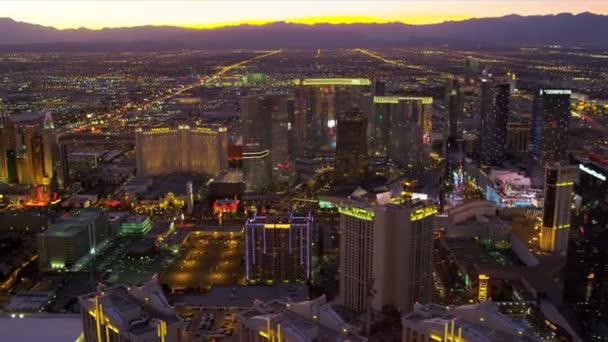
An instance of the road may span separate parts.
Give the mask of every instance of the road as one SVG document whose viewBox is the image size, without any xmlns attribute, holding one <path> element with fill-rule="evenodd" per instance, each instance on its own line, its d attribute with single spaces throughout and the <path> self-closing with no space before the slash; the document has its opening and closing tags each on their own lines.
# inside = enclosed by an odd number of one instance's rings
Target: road
<svg viewBox="0 0 608 342">
<path fill-rule="evenodd" d="M 388 59 L 373 51 L 357 48 L 359 49 L 354 49 L 354 51 L 361 53 L 370 57 L 378 60 L 384 63 L 391 64 L 395 65 L 399 67 L 412 69 L 416 69 L 417 70 L 422 68 L 419 66 L 414 65 L 410 65 L 404 62 L 404 61 Z"/>
</svg>

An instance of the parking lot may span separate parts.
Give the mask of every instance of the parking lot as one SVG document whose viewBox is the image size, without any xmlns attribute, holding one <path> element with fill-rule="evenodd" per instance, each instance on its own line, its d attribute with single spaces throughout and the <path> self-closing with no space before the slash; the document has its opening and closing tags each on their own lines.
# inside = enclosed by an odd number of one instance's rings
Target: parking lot
<svg viewBox="0 0 608 342">
<path fill-rule="evenodd" d="M 187 239 L 177 260 L 166 268 L 160 278 L 162 283 L 167 285 L 174 292 L 191 292 L 206 291 L 214 285 L 244 284 L 244 271 L 241 238 L 231 238 L 225 235 L 215 236 L 207 234 L 192 233 Z"/>
<path fill-rule="evenodd" d="M 228 308 L 207 308 L 187 307 L 185 308 L 176 308 L 176 310 L 185 320 L 187 329 L 186 330 L 187 339 L 191 341 L 206 341 L 214 339 L 220 339 L 225 341 L 234 338 L 234 333 L 237 325 L 236 316 L 237 310 Z"/>
</svg>

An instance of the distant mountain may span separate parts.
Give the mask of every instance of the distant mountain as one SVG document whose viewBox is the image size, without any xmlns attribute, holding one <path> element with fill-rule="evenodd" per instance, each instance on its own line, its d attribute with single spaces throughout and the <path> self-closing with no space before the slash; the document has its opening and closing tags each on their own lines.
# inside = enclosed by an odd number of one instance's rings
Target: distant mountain
<svg viewBox="0 0 608 342">
<path fill-rule="evenodd" d="M 466 46 L 510 47 L 526 45 L 551 45 L 584 46 L 599 48 L 608 48 L 608 16 L 589 13 L 582 13 L 577 15 L 567 14 L 540 16 L 526 16 L 512 15 L 496 18 L 474 19 L 427 25 L 410 25 L 399 23 L 375 24 L 326 24 L 308 25 L 279 22 L 258 26 L 244 25 L 210 29 L 195 29 L 167 26 L 144 26 L 128 28 L 109 28 L 100 30 L 76 29 L 59 30 L 54 28 L 15 21 L 9 18 L 0 18 L 0 50 L 54 49 L 154 49 L 197 48 L 221 49 L 226 48 L 288 48 L 369 47 L 448 44 Z"/>
</svg>

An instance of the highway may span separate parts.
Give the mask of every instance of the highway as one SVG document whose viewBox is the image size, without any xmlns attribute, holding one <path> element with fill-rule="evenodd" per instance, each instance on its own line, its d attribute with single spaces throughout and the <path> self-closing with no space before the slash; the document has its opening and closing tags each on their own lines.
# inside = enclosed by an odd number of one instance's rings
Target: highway
<svg viewBox="0 0 608 342">
<path fill-rule="evenodd" d="M 359 49 L 354 49 L 354 51 L 361 53 L 370 57 L 378 60 L 384 63 L 396 65 L 396 66 L 404 68 L 415 69 L 417 70 L 422 68 L 419 66 L 413 65 L 409 65 L 403 61 L 395 60 L 388 59 L 373 51 L 357 48 Z"/>
<path fill-rule="evenodd" d="M 161 103 L 181 94 L 201 86 L 205 84 L 202 79 L 197 82 L 183 87 L 163 96 L 149 100 L 139 104 L 137 107 L 144 109 L 146 109 L 153 105 Z M 229 65 L 221 67 L 218 71 L 209 76 L 208 78 L 217 78 L 222 76 L 232 70 L 243 66 L 254 61 L 272 56 L 281 52 L 284 50 L 275 50 Z M 101 125 L 86 124 L 79 128 L 79 130 L 88 130 L 93 128 L 104 127 L 104 128 L 111 127 L 116 123 L 115 121 L 121 113 L 128 111 L 129 106 L 125 105 L 120 109 L 100 115 L 104 118 L 105 124 Z M 100 119 L 97 116 L 95 120 Z"/>
</svg>

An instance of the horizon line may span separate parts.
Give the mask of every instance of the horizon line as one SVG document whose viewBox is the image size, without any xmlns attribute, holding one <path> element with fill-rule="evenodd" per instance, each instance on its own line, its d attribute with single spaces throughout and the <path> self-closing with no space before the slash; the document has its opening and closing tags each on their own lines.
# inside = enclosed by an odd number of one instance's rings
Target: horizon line
<svg viewBox="0 0 608 342">
<path fill-rule="evenodd" d="M 348 25 L 399 24 L 417 26 L 421 26 L 439 24 L 453 22 L 459 22 L 471 20 L 496 19 L 512 16 L 527 17 L 539 17 L 565 15 L 571 15 L 575 16 L 583 14 L 589 14 L 601 16 L 608 16 L 605 14 L 584 11 L 579 13 L 569 12 L 563 12 L 552 14 L 536 14 L 524 15 L 513 13 L 500 16 L 477 17 L 473 16 L 455 16 L 441 20 L 433 20 L 426 16 L 420 16 L 415 19 L 411 18 L 407 19 L 384 19 L 379 17 L 369 16 L 321 16 L 305 17 L 281 20 L 259 19 L 252 19 L 240 21 L 211 23 L 205 24 L 196 24 L 192 23 L 176 24 L 164 23 L 127 26 L 122 25 L 116 26 L 90 27 L 83 26 L 77 27 L 59 27 L 51 25 L 44 25 L 36 23 L 18 20 L 11 17 L 0 17 L 6 19 L 19 23 L 34 25 L 55 29 L 60 31 L 79 30 L 101 31 L 111 29 L 123 29 L 143 27 L 164 27 L 179 28 L 197 30 L 209 30 L 242 26 L 263 26 L 280 23 L 311 26 L 322 25 Z"/>
</svg>

